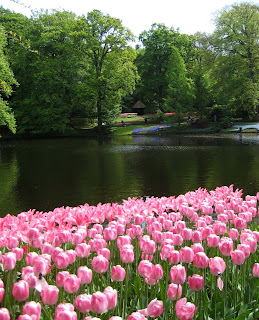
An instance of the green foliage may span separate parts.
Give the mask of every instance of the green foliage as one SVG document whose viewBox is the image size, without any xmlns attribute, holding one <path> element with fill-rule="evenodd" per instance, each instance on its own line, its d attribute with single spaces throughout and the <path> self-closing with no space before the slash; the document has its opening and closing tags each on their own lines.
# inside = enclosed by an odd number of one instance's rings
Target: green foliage
<svg viewBox="0 0 259 320">
<path fill-rule="evenodd" d="M 99 10 L 94 10 L 85 17 L 80 17 L 78 21 L 78 29 L 74 34 L 77 41 L 77 50 L 81 53 L 80 57 L 83 62 L 81 72 L 82 78 L 81 93 L 85 92 L 83 95 L 88 103 L 97 115 L 99 129 L 101 129 L 103 122 L 109 123 L 121 112 L 120 108 L 122 97 L 128 93 L 132 93 L 137 77 L 137 70 L 133 63 L 135 56 L 135 51 L 131 48 L 127 46 L 127 41 L 134 39 L 129 30 L 123 27 L 120 20 L 103 14 Z"/>
<path fill-rule="evenodd" d="M 215 59 L 211 67 L 211 78 L 213 82 L 213 88 L 216 94 L 217 103 L 221 104 L 225 104 L 234 111 L 245 110 L 252 119 L 258 117 L 259 97 L 259 45 L 258 41 L 259 29 L 259 6 L 245 3 L 238 4 L 227 7 L 220 12 L 216 20 L 216 30 L 211 39 L 212 49 L 215 54 Z"/>
<path fill-rule="evenodd" d="M 169 65 L 170 69 L 170 73 L 168 77 L 169 79 L 168 94 L 165 100 L 164 105 L 164 109 L 169 112 L 176 112 L 178 117 L 178 123 L 180 126 L 181 118 L 181 113 L 189 111 L 192 106 L 194 97 L 194 89 L 193 82 L 187 75 L 187 71 L 182 57 L 181 57 L 177 48 L 174 48 L 171 57 Z"/>
<path fill-rule="evenodd" d="M 4 30 L 0 24 L 0 126 L 7 126 L 14 134 L 16 131 L 16 124 L 15 119 L 13 113 L 6 100 L 10 96 L 12 92 L 12 85 L 16 85 L 18 84 L 14 77 L 13 73 L 10 68 L 7 58 L 4 53 L 4 49 L 6 45 L 6 38 Z"/>
</svg>

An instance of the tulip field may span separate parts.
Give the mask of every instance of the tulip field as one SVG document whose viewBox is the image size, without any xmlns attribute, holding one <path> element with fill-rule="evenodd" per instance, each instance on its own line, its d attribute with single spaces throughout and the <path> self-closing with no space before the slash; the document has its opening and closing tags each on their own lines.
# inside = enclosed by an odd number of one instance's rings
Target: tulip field
<svg viewBox="0 0 259 320">
<path fill-rule="evenodd" d="M 259 240 L 258 213 L 259 194 L 243 196 L 242 190 L 236 189 L 232 185 L 219 187 L 211 191 L 200 188 L 182 195 L 167 197 L 128 198 L 120 203 L 109 203 L 92 206 L 87 204 L 76 207 L 61 207 L 49 212 L 39 212 L 33 209 L 14 216 L 8 214 L 0 220 L 0 320 L 91 320 L 113 320 L 178 319 L 182 320 L 195 319 L 210 320 L 223 319 L 228 320 L 259 319 L 259 257 L 257 246 Z"/>
</svg>

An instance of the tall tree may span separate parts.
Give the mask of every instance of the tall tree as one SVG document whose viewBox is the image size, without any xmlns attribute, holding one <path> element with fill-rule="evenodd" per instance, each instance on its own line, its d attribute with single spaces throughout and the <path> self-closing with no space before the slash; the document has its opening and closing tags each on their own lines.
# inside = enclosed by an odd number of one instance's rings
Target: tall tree
<svg viewBox="0 0 259 320">
<path fill-rule="evenodd" d="M 103 121 L 112 115 L 116 113 L 120 104 L 122 95 L 132 91 L 135 85 L 135 81 L 137 76 L 136 69 L 133 63 L 135 56 L 134 50 L 127 46 L 128 41 L 133 40 L 133 36 L 130 31 L 123 26 L 120 20 L 104 14 L 97 10 L 94 10 L 85 17 L 80 17 L 80 21 L 77 36 L 78 49 L 83 55 L 87 64 L 85 72 L 86 81 L 85 82 L 85 89 L 90 99 L 90 101 L 96 109 L 97 113 L 99 131 L 101 131 Z"/>
<path fill-rule="evenodd" d="M 259 36 L 259 6 L 247 3 L 235 4 L 222 10 L 216 18 L 216 29 L 212 40 L 213 49 L 216 54 L 216 58 L 214 66 L 214 74 L 217 78 L 217 88 L 221 91 L 225 101 L 229 106 L 238 105 L 249 114 L 253 118 L 258 117 L 259 99 L 259 44 L 258 40 Z M 224 78 L 219 76 L 224 74 Z"/>
<path fill-rule="evenodd" d="M 168 77 L 169 83 L 167 95 L 164 101 L 164 107 L 166 111 L 172 112 L 172 111 L 177 113 L 178 122 L 179 128 L 181 121 L 181 115 L 185 112 L 189 111 L 193 105 L 194 93 L 194 88 L 193 81 L 188 77 L 186 67 L 184 62 L 177 48 L 173 48 L 169 64 L 170 71 Z"/>
<path fill-rule="evenodd" d="M 172 28 L 168 28 L 162 24 L 153 24 L 150 30 L 142 33 L 139 38 L 143 46 L 140 50 L 136 62 L 141 79 L 135 94 L 138 100 L 142 100 L 151 112 L 155 112 L 159 109 L 163 109 L 163 102 L 166 97 L 169 83 L 168 82 L 170 70 L 169 66 L 171 57 L 175 50 L 177 48 L 187 67 L 195 51 L 194 46 L 194 39 L 190 36 L 180 33 Z"/>
<path fill-rule="evenodd" d="M 9 52 L 13 62 L 12 65 L 14 72 L 20 84 L 20 86 L 10 103 L 13 106 L 17 121 L 18 132 L 23 133 L 35 134 L 50 133 L 62 133 L 70 126 L 72 107 L 72 100 L 75 87 L 77 83 L 77 70 L 78 60 L 75 54 L 73 43 L 70 34 L 73 30 L 76 17 L 74 13 L 54 11 L 50 13 L 46 12 L 36 13 L 27 23 L 22 36 L 26 38 L 27 43 L 39 53 L 37 53 L 17 47 L 12 47 Z"/>
<path fill-rule="evenodd" d="M 8 98 L 11 94 L 13 90 L 12 86 L 18 84 L 14 77 L 12 70 L 11 70 L 6 56 L 4 53 L 4 49 L 7 43 L 5 32 L 2 26 L 0 24 L 0 126 L 7 126 L 14 134 L 16 131 L 16 124 L 13 112 L 12 111 L 8 104 Z"/>
</svg>

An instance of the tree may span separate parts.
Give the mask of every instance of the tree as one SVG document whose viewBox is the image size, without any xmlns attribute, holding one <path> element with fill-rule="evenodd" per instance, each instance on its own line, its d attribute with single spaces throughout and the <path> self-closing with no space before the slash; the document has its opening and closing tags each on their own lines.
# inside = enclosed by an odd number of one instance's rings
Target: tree
<svg viewBox="0 0 259 320">
<path fill-rule="evenodd" d="M 166 111 L 171 111 L 177 112 L 178 124 L 180 128 L 181 116 L 184 112 L 189 111 L 193 104 L 194 94 L 194 89 L 193 82 L 187 75 L 187 71 L 183 59 L 180 54 L 177 48 L 173 48 L 171 56 L 169 65 L 170 71 L 168 78 L 169 78 L 169 83 L 167 96 L 164 101 L 164 107 Z"/>
<path fill-rule="evenodd" d="M 6 39 L 5 32 L 2 26 L 0 24 L 0 126 L 7 126 L 14 134 L 16 131 L 16 124 L 13 112 L 12 111 L 8 104 L 7 98 L 11 95 L 12 91 L 12 85 L 19 85 L 15 79 L 6 57 L 4 53 L 4 49 L 7 43 Z"/>
<path fill-rule="evenodd" d="M 70 127 L 72 108 L 72 100 L 77 82 L 78 78 L 77 73 L 79 61 L 75 53 L 74 46 L 71 36 L 76 20 L 75 14 L 64 12 L 54 11 L 50 14 L 47 12 L 36 13 L 32 18 L 28 19 L 24 27 L 22 37 L 26 38 L 27 45 L 34 48 L 38 53 L 32 52 L 21 47 L 10 47 L 9 54 L 12 59 L 12 66 L 15 74 L 20 84 L 20 86 L 10 102 L 13 107 L 17 121 L 18 133 L 38 134 L 61 133 Z"/>
<path fill-rule="evenodd" d="M 139 52 L 136 62 L 141 79 L 137 87 L 135 94 L 137 96 L 137 100 L 142 100 L 147 105 L 148 111 L 155 112 L 159 109 L 163 109 L 164 103 L 168 90 L 168 82 L 170 70 L 169 66 L 171 57 L 176 47 L 177 48 L 188 70 L 191 68 L 191 61 L 193 58 L 195 52 L 194 43 L 194 37 L 182 34 L 172 28 L 168 28 L 162 24 L 153 24 L 150 30 L 142 33 L 139 38 L 143 45 Z"/>
<path fill-rule="evenodd" d="M 259 6 L 247 3 L 235 4 L 222 10 L 216 18 L 216 29 L 212 40 L 213 50 L 216 55 L 214 66 L 212 70 L 216 80 L 215 88 L 217 89 L 219 99 L 230 107 L 237 109 L 238 108 L 246 111 L 251 118 L 258 118 L 259 96 L 259 80 L 258 76 L 259 72 L 259 44 L 258 40 L 259 36 Z"/>
<path fill-rule="evenodd" d="M 103 14 L 98 9 L 88 13 L 87 17 L 80 17 L 76 38 L 78 43 L 77 50 L 82 53 L 84 58 L 83 71 L 85 78 L 84 87 L 89 102 L 97 112 L 98 124 L 99 133 L 102 127 L 103 121 L 115 115 L 118 110 L 123 95 L 133 91 L 137 77 L 136 68 L 133 63 L 135 57 L 135 53 L 133 49 L 127 46 L 127 42 L 134 39 L 131 33 L 128 29 L 123 27 L 120 20 Z"/>
</svg>

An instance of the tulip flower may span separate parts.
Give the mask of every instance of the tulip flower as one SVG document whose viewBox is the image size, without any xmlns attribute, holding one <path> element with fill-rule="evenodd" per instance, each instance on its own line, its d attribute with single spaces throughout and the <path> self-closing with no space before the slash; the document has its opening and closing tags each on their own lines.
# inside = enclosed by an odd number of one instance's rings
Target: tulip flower
<svg viewBox="0 0 259 320">
<path fill-rule="evenodd" d="M 109 262 L 104 256 L 100 255 L 95 257 L 92 259 L 92 266 L 95 272 L 99 273 L 103 273 L 107 272 L 109 266 Z"/>
<path fill-rule="evenodd" d="M 9 252 L 5 253 L 2 257 L 2 261 L 3 267 L 5 270 L 13 270 L 15 268 L 16 264 L 16 254 L 13 252 Z"/>
<path fill-rule="evenodd" d="M 91 311 L 95 313 L 101 314 L 106 311 L 108 310 L 108 302 L 107 298 L 105 294 L 99 291 L 93 293 L 91 299 Z"/>
<path fill-rule="evenodd" d="M 64 289 L 67 293 L 71 294 L 72 293 L 76 293 L 79 289 L 81 283 L 79 278 L 75 275 L 73 274 L 69 274 L 64 281 Z"/>
<path fill-rule="evenodd" d="M 217 276 L 222 274 L 225 271 L 226 267 L 225 261 L 220 257 L 209 258 L 209 265 L 210 271 L 213 275 Z"/>
<path fill-rule="evenodd" d="M 169 284 L 168 288 L 167 293 L 168 298 L 173 301 L 180 299 L 180 298 L 182 294 L 182 287 L 183 286 L 179 285 L 172 283 L 173 284 Z"/>
<path fill-rule="evenodd" d="M 90 312 L 91 308 L 91 295 L 89 294 L 82 294 L 77 296 L 74 302 L 74 304 L 77 309 L 78 310 L 83 313 L 87 313 Z"/>
<path fill-rule="evenodd" d="M 181 265 L 175 265 L 177 266 L 173 266 L 170 271 L 170 279 L 172 283 L 179 284 L 183 284 L 185 282 L 186 278 L 186 272 L 185 267 L 184 267 Z"/>
<path fill-rule="evenodd" d="M 194 304 L 189 302 L 188 303 L 186 298 L 182 298 L 176 302 L 175 308 L 177 317 L 181 320 L 186 320 L 193 319 L 194 317 L 195 312 L 196 308 Z"/>
<path fill-rule="evenodd" d="M 204 278 L 201 276 L 197 274 L 195 274 L 193 275 L 188 277 L 188 282 L 191 290 L 196 291 L 200 291 L 204 286 Z"/>
<path fill-rule="evenodd" d="M 105 294 L 108 302 L 108 306 L 107 309 L 109 310 L 115 308 L 117 304 L 117 290 L 116 290 L 109 286 L 110 287 L 105 288 L 103 293 Z"/>
<path fill-rule="evenodd" d="M 0 308 L 0 319 L 3 320 L 10 320 L 10 314 L 8 309 L 4 308 Z"/>
<path fill-rule="evenodd" d="M 41 291 L 41 297 L 43 304 L 48 305 L 53 305 L 57 303 L 58 299 L 59 290 L 56 286 L 52 285 L 49 285 Z"/>
<path fill-rule="evenodd" d="M 77 272 L 77 276 L 80 280 L 80 283 L 83 284 L 90 284 L 92 280 L 92 270 L 85 266 L 82 266 L 78 268 Z"/>
<path fill-rule="evenodd" d="M 23 280 L 21 280 L 18 282 L 13 284 L 12 293 L 13 297 L 18 301 L 24 301 L 28 299 L 29 295 L 29 286 L 27 282 Z"/>
<path fill-rule="evenodd" d="M 124 268 L 119 265 L 115 265 L 117 266 L 113 266 L 111 272 L 111 276 L 113 281 L 117 281 L 119 282 L 124 280 L 126 275 L 126 272 Z"/>
<path fill-rule="evenodd" d="M 34 316 L 33 319 L 38 320 L 40 319 L 41 313 L 41 304 L 39 302 L 31 301 L 30 302 L 26 302 L 23 308 L 23 315 L 25 315 L 25 314 L 30 316 Z"/>
<path fill-rule="evenodd" d="M 259 263 L 255 263 L 252 270 L 253 276 L 258 278 L 259 276 Z"/>
</svg>

